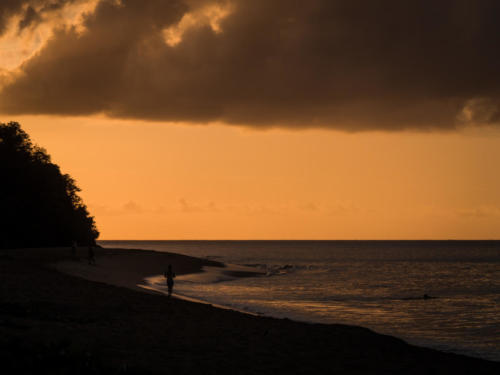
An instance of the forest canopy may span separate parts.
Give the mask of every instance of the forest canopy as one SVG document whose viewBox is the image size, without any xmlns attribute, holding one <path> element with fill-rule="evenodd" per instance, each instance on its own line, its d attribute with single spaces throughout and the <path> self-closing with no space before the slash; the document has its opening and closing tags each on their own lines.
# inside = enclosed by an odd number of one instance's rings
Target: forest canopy
<svg viewBox="0 0 500 375">
<path fill-rule="evenodd" d="M 28 135 L 17 122 L 10 122 L 6 124 L 0 122 L 0 213 L 1 217 L 0 228 L 0 248 L 38 247 L 55 246 L 66 246 L 75 241 L 83 245 L 95 245 L 95 241 L 99 234 L 93 217 L 89 215 L 87 208 L 78 194 L 80 190 L 76 185 L 74 180 L 70 175 L 61 173 L 59 166 L 51 162 L 51 158 L 43 148 L 33 144 Z"/>
</svg>

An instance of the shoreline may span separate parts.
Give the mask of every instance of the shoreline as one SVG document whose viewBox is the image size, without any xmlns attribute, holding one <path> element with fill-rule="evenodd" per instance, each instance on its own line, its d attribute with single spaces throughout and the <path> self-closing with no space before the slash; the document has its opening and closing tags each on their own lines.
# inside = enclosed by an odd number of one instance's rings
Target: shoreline
<svg viewBox="0 0 500 375">
<path fill-rule="evenodd" d="M 173 253 L 154 250 L 119 248 L 101 248 L 99 267 L 88 267 L 86 263 L 81 261 L 77 263 L 73 261 L 65 262 L 63 267 L 55 267 L 60 271 L 89 280 L 101 282 L 116 286 L 123 286 L 140 292 L 157 294 L 165 297 L 168 293 L 161 287 L 164 280 L 160 272 L 154 275 L 150 274 L 151 269 L 159 270 L 157 260 L 164 258 L 163 262 L 174 261 L 171 257 L 180 257 L 182 262 L 196 262 L 199 268 L 185 270 L 185 264 L 177 276 L 188 276 L 190 281 L 205 283 L 215 283 L 232 279 L 247 277 L 258 277 L 265 274 L 261 271 L 249 271 L 251 267 L 231 265 L 205 258 L 201 258 Z M 220 309 L 233 311 L 252 316 L 276 319 L 288 319 L 297 323 L 312 324 L 330 324 L 304 318 L 288 317 L 279 314 L 265 313 L 231 305 L 214 302 L 194 296 L 180 294 L 176 292 L 174 286 L 173 298 L 214 307 Z M 476 355 L 472 355 L 451 347 L 447 348 L 443 347 L 437 349 L 433 342 L 412 340 L 391 334 L 373 331 L 378 334 L 391 336 L 404 341 L 409 344 L 458 355 L 464 355 L 479 359 L 492 360 Z M 142 258 L 141 267 L 137 267 L 137 262 L 133 262 L 132 270 L 129 263 L 119 262 L 120 258 L 129 257 L 135 259 Z M 97 271 L 90 276 L 81 272 L 82 269 Z M 102 267 L 103 259 L 112 261 L 104 262 L 107 267 Z M 119 275 L 119 278 L 108 277 L 112 274 Z M 78 264 L 81 268 L 67 267 Z M 336 324 L 351 324 L 349 323 L 332 323 Z"/>
<path fill-rule="evenodd" d="M 98 250 L 99 254 L 97 266 L 89 266 L 83 257 L 76 261 L 74 259 L 58 262 L 52 265 L 57 271 L 65 273 L 91 281 L 103 282 L 110 285 L 124 287 L 144 293 L 158 294 L 165 297 L 167 293 L 145 282 L 147 278 L 154 277 L 162 273 L 152 274 L 148 270 L 159 270 L 159 261 L 164 263 L 174 262 L 181 266 L 179 271 L 174 267 L 178 276 L 197 274 L 205 272 L 203 268 L 207 266 L 224 269 L 228 266 L 220 262 L 173 253 L 139 249 L 107 248 L 102 247 Z M 219 309 L 228 310 L 253 316 L 267 316 L 230 306 L 215 303 L 197 298 L 176 293 L 175 287 L 171 297 L 190 302 L 212 306 Z M 262 272 L 243 270 L 228 269 L 220 272 L 233 278 L 259 276 Z M 196 269 L 186 267 L 184 262 L 198 262 L 200 267 Z M 142 268 L 138 267 L 136 262 L 127 261 L 130 256 L 135 260 L 142 258 Z M 120 267 L 121 271 L 117 272 Z"/>
<path fill-rule="evenodd" d="M 157 293 L 163 296 L 167 294 L 163 287 L 164 280 L 162 274 L 151 275 L 150 270 L 154 268 L 156 259 L 163 257 L 179 256 L 184 257 L 184 255 L 154 250 L 113 248 L 101 248 L 102 256 L 114 255 L 113 264 L 108 264 L 108 272 L 101 268 L 100 276 L 92 278 L 70 269 L 62 270 L 73 275 L 96 281 L 106 282 L 112 285 L 123 286 L 147 293 Z M 242 277 L 251 277 L 263 275 L 260 271 L 252 271 L 251 267 L 226 264 L 206 258 L 201 258 L 186 256 L 185 261 L 196 261 L 202 264 L 200 268 L 187 273 L 185 272 L 179 273 L 179 276 L 187 276 L 190 281 L 210 284 Z M 280 319 L 286 318 L 299 323 L 312 324 L 323 324 L 312 319 L 300 318 L 270 313 L 263 313 L 258 310 L 253 310 L 249 307 L 233 306 L 230 302 L 226 304 L 215 302 L 190 295 L 177 294 L 175 286 L 172 297 L 195 303 L 203 304 L 226 310 L 234 311 L 253 316 Z M 130 279 L 130 275 L 135 275 L 137 283 L 124 284 L 121 280 L 109 280 L 106 276 L 110 273 L 115 273 L 118 267 L 123 267 L 117 260 L 125 255 L 130 255 L 136 258 L 143 258 L 146 266 L 140 274 L 128 271 L 127 279 Z M 479 355 L 470 354 L 453 346 L 444 346 L 438 347 L 431 341 L 413 340 L 388 333 L 373 331 L 379 334 L 386 334 L 401 339 L 410 344 L 449 353 L 465 355 L 480 359 L 489 360 Z M 84 263 L 82 269 L 88 269 Z M 122 271 L 121 279 L 124 276 Z"/>
<path fill-rule="evenodd" d="M 182 276 L 205 273 L 204 267 L 221 268 L 220 273 L 233 278 L 259 276 L 264 273 L 256 272 L 240 269 L 226 269 L 227 265 L 220 262 L 173 253 L 139 249 L 105 248 L 99 248 L 97 252 L 97 264 L 89 266 L 84 258 L 72 259 L 51 264 L 57 271 L 92 281 L 102 282 L 110 285 L 128 288 L 139 292 L 157 294 L 165 297 L 167 293 L 149 284 L 146 280 L 152 277 L 161 276 L 162 265 L 173 264 L 178 276 Z M 253 316 L 267 316 L 230 306 L 215 303 L 197 298 L 176 293 L 175 287 L 171 297 L 190 302 L 212 306 L 219 309 L 228 310 Z M 190 263 L 195 263 L 197 267 L 191 267 Z M 150 272 L 156 270 L 156 274 Z M 81 247 L 80 253 L 83 251 Z"/>
<path fill-rule="evenodd" d="M 86 259 L 81 253 L 87 250 L 81 247 L 77 253 L 77 257 L 55 262 L 51 265 L 58 271 L 93 281 L 103 282 L 111 285 L 125 287 L 138 291 L 145 290 L 141 285 L 148 285 L 145 280 L 154 276 L 162 275 L 168 264 L 172 264 L 177 276 L 200 274 L 204 273 L 204 267 L 221 268 L 221 274 L 233 278 L 259 276 L 262 272 L 249 270 L 245 267 L 239 267 L 240 269 L 229 268 L 226 264 L 217 261 L 168 252 L 161 252 L 153 250 L 110 248 L 99 248 L 96 252 L 96 265 L 88 265 Z"/>
<path fill-rule="evenodd" d="M 134 373 L 167 373 L 173 371 L 180 373 L 243 373 L 254 374 L 334 372 L 347 374 L 404 373 L 494 374 L 500 372 L 500 363 L 410 345 L 394 337 L 378 334 L 366 328 L 335 324 L 313 324 L 244 314 L 175 298 L 171 299 L 125 286 L 128 281 L 118 286 L 107 284 L 112 278 L 103 281 L 89 280 L 59 272 L 49 264 L 71 261 L 68 249 L 29 249 L 0 251 L 0 349 L 7 361 L 7 373 L 21 372 L 16 366 L 36 366 L 26 372 L 49 373 L 63 366 L 79 366 L 78 371 L 88 363 L 89 354 L 95 361 L 94 365 L 108 373 L 120 373 L 121 369 L 140 369 Z M 198 272 L 205 263 L 213 266 L 214 262 L 166 253 L 161 259 L 179 261 L 178 272 Z M 127 271 L 119 275 L 131 275 L 129 267 L 141 271 L 148 265 L 126 249 L 119 254 L 125 256 L 118 263 Z M 109 249 L 96 249 L 97 269 L 107 269 L 104 255 L 117 261 L 116 254 L 106 254 Z M 45 363 L 37 358 L 47 358 L 46 351 L 55 359 Z M 156 267 L 163 268 L 155 255 L 151 254 L 155 259 Z"/>
<path fill-rule="evenodd" d="M 240 309 L 229 306 L 214 303 L 193 297 L 183 295 L 176 293 L 172 293 L 172 298 L 173 298 L 193 303 L 205 305 L 213 307 L 219 309 L 232 311 L 252 316 L 261 317 L 265 317 L 267 316 Z M 138 285 L 139 287 L 144 289 L 145 292 L 150 292 L 161 295 L 166 297 L 168 292 L 163 292 L 150 286 L 146 285 Z"/>
<path fill-rule="evenodd" d="M 88 265 L 86 255 L 87 248 L 77 248 L 76 258 L 68 257 L 63 260 L 59 260 L 51 264 L 57 271 L 90 280 L 127 288 L 142 292 L 144 290 L 138 286 L 146 277 L 154 275 L 162 275 L 168 264 L 175 264 L 176 274 L 181 275 L 202 272 L 202 267 L 206 265 L 223 268 L 223 263 L 172 253 L 138 249 L 102 248 L 95 249 L 96 265 Z"/>
</svg>

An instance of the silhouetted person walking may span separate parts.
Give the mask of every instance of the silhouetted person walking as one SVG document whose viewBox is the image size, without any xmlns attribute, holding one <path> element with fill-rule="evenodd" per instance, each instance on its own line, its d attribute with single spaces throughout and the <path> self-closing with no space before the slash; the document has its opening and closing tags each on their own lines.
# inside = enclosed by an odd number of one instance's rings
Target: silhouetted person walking
<svg viewBox="0 0 500 375">
<path fill-rule="evenodd" d="M 94 250 L 92 245 L 89 245 L 88 250 L 88 264 L 91 265 L 91 264 L 95 265 L 95 255 Z"/>
<path fill-rule="evenodd" d="M 74 240 L 73 242 L 72 240 L 72 244 L 71 253 L 73 258 L 76 258 L 77 243 L 78 242 Z"/>
<path fill-rule="evenodd" d="M 167 271 L 164 273 L 164 277 L 165 276 L 168 289 L 168 297 L 170 297 L 171 296 L 174 284 L 174 279 L 176 275 L 175 274 L 172 270 L 172 265 L 170 264 L 169 263 Z"/>
</svg>

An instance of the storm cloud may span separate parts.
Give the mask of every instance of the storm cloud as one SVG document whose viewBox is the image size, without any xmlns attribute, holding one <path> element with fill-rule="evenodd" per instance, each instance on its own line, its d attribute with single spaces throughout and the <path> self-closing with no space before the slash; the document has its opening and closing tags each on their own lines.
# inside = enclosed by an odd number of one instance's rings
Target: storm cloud
<svg viewBox="0 0 500 375">
<path fill-rule="evenodd" d="M 8 76 L 0 94 L 0 111 L 7 114 L 85 115 L 102 113 L 111 117 L 204 123 L 216 121 L 246 126 L 321 127 L 350 130 L 450 129 L 469 124 L 499 125 L 500 119 L 500 75 L 498 71 L 500 51 L 500 2 L 496 0 L 378 0 L 241 0 L 227 1 L 101 0 L 93 12 L 85 15 L 82 30 L 74 26 L 55 24 L 52 36 L 39 51 Z M 0 33 L 11 15 L 22 12 L 27 26 L 37 21 L 39 14 L 15 1 L 7 1 L 0 6 Z M 45 9 L 63 2 L 37 0 L 38 9 Z"/>
<path fill-rule="evenodd" d="M 19 31 L 36 24 L 40 22 L 46 14 L 60 10 L 66 5 L 74 3 L 83 3 L 89 0 L 2 0 L 0 4 L 0 36 L 6 31 L 7 25 L 11 18 L 16 17 L 19 19 L 18 26 Z"/>
</svg>

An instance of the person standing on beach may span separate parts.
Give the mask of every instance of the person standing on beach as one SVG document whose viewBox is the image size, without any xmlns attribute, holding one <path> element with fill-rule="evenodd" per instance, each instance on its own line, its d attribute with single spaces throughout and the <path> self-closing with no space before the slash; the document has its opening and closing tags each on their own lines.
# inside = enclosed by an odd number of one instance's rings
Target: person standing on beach
<svg viewBox="0 0 500 375">
<path fill-rule="evenodd" d="M 167 271 L 164 273 L 164 277 L 165 276 L 168 289 L 168 297 L 170 297 L 171 296 L 174 284 L 174 279 L 176 275 L 175 274 L 172 270 L 172 265 L 170 264 L 169 263 Z"/>
<path fill-rule="evenodd" d="M 94 250 L 92 245 L 90 244 L 88 247 L 88 264 L 91 265 L 95 265 L 95 255 Z"/>
<path fill-rule="evenodd" d="M 74 240 L 72 242 L 71 254 L 73 258 L 76 258 L 77 242 L 78 241 Z"/>
</svg>

